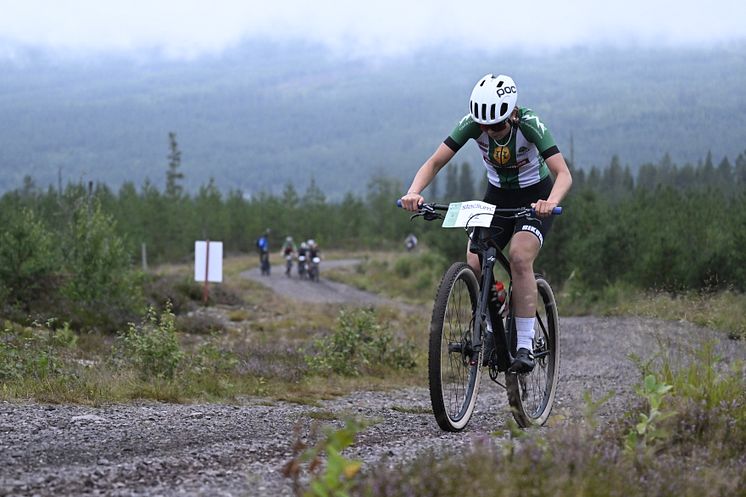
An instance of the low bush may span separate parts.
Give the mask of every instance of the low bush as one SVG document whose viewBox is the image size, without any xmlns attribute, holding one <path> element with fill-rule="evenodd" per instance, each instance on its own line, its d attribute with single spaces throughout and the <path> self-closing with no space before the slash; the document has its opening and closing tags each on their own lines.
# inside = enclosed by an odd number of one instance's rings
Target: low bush
<svg viewBox="0 0 746 497">
<path fill-rule="evenodd" d="M 336 373 L 345 376 L 357 376 L 364 373 L 373 374 L 380 374 L 390 369 L 409 369 L 415 367 L 414 346 L 410 341 L 395 336 L 377 322 L 375 313 L 371 310 L 357 309 L 358 310 L 340 312 L 337 325 L 333 333 L 314 342 L 314 350 L 306 355 L 306 360 L 312 371 L 318 374 Z"/>
<path fill-rule="evenodd" d="M 153 308 L 148 310 L 146 317 L 138 324 L 130 324 L 127 330 L 120 333 L 118 343 L 114 350 L 115 360 L 123 362 L 137 372 L 145 380 L 152 377 L 172 379 L 184 355 L 176 336 L 175 329 L 175 318 L 168 305 L 159 317 Z"/>
<path fill-rule="evenodd" d="M 77 336 L 66 323 L 55 329 L 55 321 L 51 320 L 44 324 L 34 323 L 30 326 L 23 326 L 6 323 L 0 328 L 0 381 L 6 382 L 16 380 L 33 379 L 38 380 L 61 375 L 67 375 L 74 369 L 71 365 L 73 361 L 73 353 L 77 343 Z"/>
</svg>

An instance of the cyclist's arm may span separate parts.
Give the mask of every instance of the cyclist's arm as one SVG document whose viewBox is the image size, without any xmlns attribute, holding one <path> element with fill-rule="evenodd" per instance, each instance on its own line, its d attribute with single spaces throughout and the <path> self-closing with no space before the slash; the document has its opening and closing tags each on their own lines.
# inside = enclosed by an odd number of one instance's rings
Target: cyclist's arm
<svg viewBox="0 0 746 497">
<path fill-rule="evenodd" d="M 558 152 L 545 159 L 545 163 L 555 177 L 554 184 L 549 196 L 546 200 L 540 200 L 531 206 L 536 210 L 539 217 L 543 217 L 551 215 L 553 208 L 559 205 L 562 200 L 570 189 L 572 184 L 572 178 L 568 167 L 561 153 Z"/>
<path fill-rule="evenodd" d="M 456 152 L 444 143 L 441 143 L 432 156 L 425 161 L 416 174 L 407 192 L 401 199 L 402 206 L 409 211 L 416 211 L 419 205 L 424 202 L 421 192 L 428 186 L 437 174 L 453 157 Z"/>
</svg>

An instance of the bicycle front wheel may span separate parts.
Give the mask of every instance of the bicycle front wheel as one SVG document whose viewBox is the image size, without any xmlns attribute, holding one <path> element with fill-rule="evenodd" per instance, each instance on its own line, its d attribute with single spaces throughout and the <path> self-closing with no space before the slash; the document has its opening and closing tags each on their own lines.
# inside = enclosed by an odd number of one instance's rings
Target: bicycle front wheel
<svg viewBox="0 0 746 497">
<path fill-rule="evenodd" d="M 535 368 L 528 374 L 506 374 L 506 383 L 509 401 L 515 419 L 520 427 L 542 426 L 549 417 L 553 404 L 559 377 L 560 347 L 559 337 L 560 333 L 558 314 L 555 298 L 549 283 L 542 277 L 537 274 L 536 279 L 538 293 L 537 312 L 534 328 L 534 346 Z"/>
<path fill-rule="evenodd" d="M 440 428 L 446 431 L 461 431 L 466 427 L 474 410 L 480 381 L 481 349 L 477 358 L 473 357 L 472 330 L 479 292 L 479 286 L 473 270 L 466 263 L 455 263 L 446 272 L 438 288 L 431 319 L 428 364 L 429 386 L 432 406 L 435 417 Z"/>
</svg>

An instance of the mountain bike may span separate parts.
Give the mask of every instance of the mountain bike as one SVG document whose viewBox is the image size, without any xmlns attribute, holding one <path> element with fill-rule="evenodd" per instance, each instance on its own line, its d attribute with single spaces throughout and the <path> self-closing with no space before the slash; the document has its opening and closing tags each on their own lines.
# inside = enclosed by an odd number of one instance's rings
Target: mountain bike
<svg viewBox="0 0 746 497">
<path fill-rule="evenodd" d="M 261 274 L 268 276 L 270 275 L 271 267 L 269 257 L 269 253 L 266 251 L 262 251 L 260 254 L 260 264 Z"/>
<path fill-rule="evenodd" d="M 291 273 L 293 264 L 293 257 L 292 253 L 288 253 L 284 255 L 286 262 L 286 268 L 285 273 L 287 277 L 291 277 Z"/>
<path fill-rule="evenodd" d="M 495 243 L 499 228 L 488 227 L 493 215 L 514 218 L 531 218 L 535 215 L 530 208 L 508 209 L 495 209 L 478 228 L 475 220 L 487 214 L 483 212 L 468 216 L 462 224 L 470 239 L 470 250 L 479 255 L 482 275 L 479 281 L 470 266 L 463 262 L 453 263 L 444 274 L 436 293 L 430 327 L 428 362 L 429 387 L 433 412 L 440 428 L 446 431 L 461 431 L 466 427 L 474 411 L 483 367 L 487 369 L 490 379 L 506 390 L 509 404 L 514 418 L 520 427 L 540 426 L 546 422 L 552 409 L 559 377 L 560 347 L 559 337 L 560 331 L 556 301 L 549 283 L 539 274 L 535 274 L 538 296 L 533 345 L 535 367 L 530 373 L 516 374 L 508 371 L 514 357 L 517 337 L 512 304 L 512 284 L 508 285 L 505 301 L 501 305 L 493 271 L 497 262 L 511 276 L 509 261 Z M 446 218 L 451 212 L 449 205 L 426 203 L 411 218 L 422 217 L 429 221 Z M 485 340 L 492 340 L 491 351 L 485 356 Z M 488 318 L 492 326 L 492 332 L 487 331 Z M 562 212 L 558 206 L 553 214 Z M 441 211 L 450 211 L 444 217 Z"/>
<path fill-rule="evenodd" d="M 298 273 L 299 279 L 303 279 L 307 277 L 306 259 L 306 255 L 299 255 L 298 258 Z"/>
<path fill-rule="evenodd" d="M 320 269 L 319 269 L 321 257 L 315 256 L 312 257 L 310 265 L 308 269 L 308 276 L 311 281 L 319 282 L 319 275 Z"/>
</svg>

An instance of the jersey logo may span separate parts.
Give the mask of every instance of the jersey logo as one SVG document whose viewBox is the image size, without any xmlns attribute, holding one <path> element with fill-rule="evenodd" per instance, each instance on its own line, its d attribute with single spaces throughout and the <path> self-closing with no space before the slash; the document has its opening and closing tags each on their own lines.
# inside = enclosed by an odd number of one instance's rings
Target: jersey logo
<svg viewBox="0 0 746 497">
<path fill-rule="evenodd" d="M 505 165 L 511 160 L 511 155 L 509 147 L 503 146 L 498 146 L 493 149 L 492 155 L 492 159 L 497 163 L 501 165 Z"/>
<path fill-rule="evenodd" d="M 529 122 L 527 121 L 534 120 L 535 122 L 535 129 L 543 136 L 546 130 L 546 126 L 541 122 L 537 116 L 533 115 L 532 116 L 526 117 L 525 116 L 524 121 Z"/>
<path fill-rule="evenodd" d="M 463 129 L 472 122 L 471 115 L 467 114 L 460 120 L 457 126 L 458 129 L 461 130 Z"/>
</svg>

